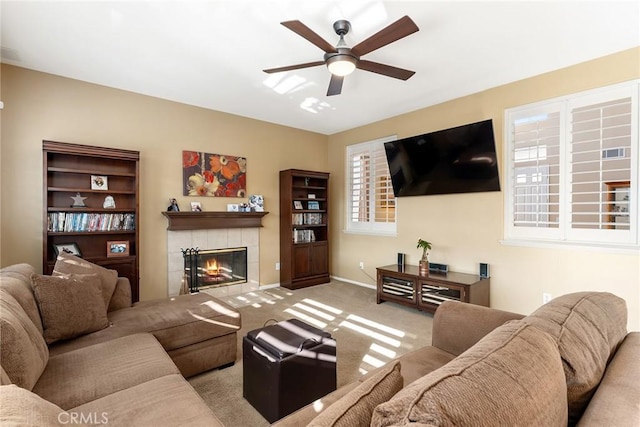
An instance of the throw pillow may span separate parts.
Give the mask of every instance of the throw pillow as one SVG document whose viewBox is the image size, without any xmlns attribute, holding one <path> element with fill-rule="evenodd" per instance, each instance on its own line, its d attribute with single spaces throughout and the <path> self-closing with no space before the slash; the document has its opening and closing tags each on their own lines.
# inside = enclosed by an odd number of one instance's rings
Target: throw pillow
<svg viewBox="0 0 640 427">
<path fill-rule="evenodd" d="M 603 376 L 609 360 L 627 334 L 627 308 L 624 300 L 610 293 L 602 292 L 580 292 L 563 295 L 542 306 L 529 316 L 524 321 L 546 332 L 556 339 L 563 364 L 566 379 L 569 413 L 569 424 L 575 424 L 581 417 Z"/>
<path fill-rule="evenodd" d="M 488 334 L 474 346 L 447 364 L 408 385 L 390 400 L 376 407 L 370 426 L 392 426 L 419 423 L 430 426 L 512 426 L 519 425 L 542 426 L 567 426 L 567 410 L 566 389 L 561 360 L 554 340 L 546 333 L 521 321 L 511 321 Z"/>
<path fill-rule="evenodd" d="M 368 426 L 373 412 L 376 406 L 392 398 L 403 387 L 403 379 L 400 373 L 400 361 L 390 363 L 329 407 L 309 423 L 307 427 L 338 427 Z"/>
<path fill-rule="evenodd" d="M 45 400 L 36 394 L 15 385 L 7 385 L 5 386 L 0 386 L 0 425 L 7 427 L 14 426 L 25 426 L 38 427 L 61 426 L 69 423 L 70 419 L 69 414 L 54 404 Z M 73 423 L 75 426 L 80 424 Z"/>
<path fill-rule="evenodd" d="M 112 296 L 116 287 L 118 276 L 117 271 L 108 269 L 87 261 L 83 259 L 70 254 L 60 253 L 56 261 L 54 268 L 53 275 L 84 274 L 97 274 L 102 284 L 102 296 L 104 300 L 105 309 L 108 309 Z"/>
<path fill-rule="evenodd" d="M 96 275 L 46 276 L 34 273 L 31 278 L 37 303 L 42 317 L 45 341 L 49 344 L 59 340 L 72 338 L 102 329 L 108 326 L 107 314 L 102 295 L 100 278 Z"/>
<path fill-rule="evenodd" d="M 32 390 L 48 363 L 49 355 L 48 348 L 42 335 L 13 296 L 4 289 L 0 288 L 0 334 L 2 341 L 0 348 L 0 360 L 2 364 L 2 368 L 7 378 L 3 378 L 3 383 L 7 380 L 25 389 Z"/>
</svg>

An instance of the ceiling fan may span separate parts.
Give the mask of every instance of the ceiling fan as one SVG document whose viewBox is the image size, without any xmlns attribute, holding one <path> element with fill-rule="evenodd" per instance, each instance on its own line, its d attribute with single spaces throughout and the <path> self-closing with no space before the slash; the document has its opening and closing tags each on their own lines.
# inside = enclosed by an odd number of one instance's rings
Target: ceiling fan
<svg viewBox="0 0 640 427">
<path fill-rule="evenodd" d="M 344 41 L 344 37 L 349 31 L 352 25 L 346 20 L 338 20 L 333 25 L 334 30 L 340 38 L 336 46 L 333 46 L 300 21 L 296 20 L 281 22 L 282 25 L 314 44 L 325 52 L 323 61 L 318 61 L 262 70 L 267 73 L 275 73 L 317 66 L 326 65 L 331 73 L 331 77 L 328 89 L 327 96 L 337 95 L 341 93 L 344 77 L 354 71 L 356 68 L 406 81 L 416 72 L 376 62 L 361 59 L 362 56 L 396 41 L 418 31 L 418 27 L 410 17 L 404 16 L 350 49 Z"/>
</svg>

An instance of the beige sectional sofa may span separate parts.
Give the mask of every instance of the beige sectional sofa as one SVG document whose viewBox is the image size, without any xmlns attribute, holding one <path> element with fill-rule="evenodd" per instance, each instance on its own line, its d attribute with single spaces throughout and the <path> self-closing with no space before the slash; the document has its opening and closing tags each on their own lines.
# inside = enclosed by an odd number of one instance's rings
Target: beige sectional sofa
<svg viewBox="0 0 640 427">
<path fill-rule="evenodd" d="M 434 314 L 432 345 L 408 353 L 277 422 L 274 427 L 367 425 L 376 426 L 395 426 L 411 424 L 423 426 L 640 426 L 640 332 L 626 333 L 627 315 L 625 302 L 611 293 L 582 292 L 560 296 L 527 316 L 459 302 L 444 302 Z"/>
<path fill-rule="evenodd" d="M 26 264 L 13 265 L 0 270 L 0 391 L 0 425 L 59 425 L 80 424 L 192 426 L 222 425 L 184 377 L 235 363 L 240 315 L 235 309 L 216 299 L 203 294 L 181 296 L 131 305 L 129 282 L 113 272 L 72 257 L 64 256 L 58 260 L 53 277 L 35 274 L 34 268 Z M 71 310 L 65 313 L 60 307 Z"/>
</svg>

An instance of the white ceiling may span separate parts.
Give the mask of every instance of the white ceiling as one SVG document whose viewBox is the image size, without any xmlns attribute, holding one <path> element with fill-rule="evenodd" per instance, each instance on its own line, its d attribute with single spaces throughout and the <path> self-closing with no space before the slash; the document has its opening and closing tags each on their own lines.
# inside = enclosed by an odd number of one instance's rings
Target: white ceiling
<svg viewBox="0 0 640 427">
<path fill-rule="evenodd" d="M 1 1 L 2 62 L 9 64 L 215 110 L 222 111 L 325 134 L 331 134 L 511 82 L 640 45 L 640 1 L 543 1 L 532 2 L 510 1 L 265 1 L 261 0 L 197 1 Z M 322 60 L 323 51 L 278 23 L 298 19 L 332 44 L 338 43 L 331 24 L 338 19 L 349 19 L 353 28 L 345 39 L 350 47 L 407 14 L 415 21 L 421 31 L 371 53 L 363 58 L 417 71 L 407 82 L 359 70 L 346 78 L 341 95 L 326 97 L 329 72 L 324 66 L 268 75 L 262 69 Z"/>
</svg>

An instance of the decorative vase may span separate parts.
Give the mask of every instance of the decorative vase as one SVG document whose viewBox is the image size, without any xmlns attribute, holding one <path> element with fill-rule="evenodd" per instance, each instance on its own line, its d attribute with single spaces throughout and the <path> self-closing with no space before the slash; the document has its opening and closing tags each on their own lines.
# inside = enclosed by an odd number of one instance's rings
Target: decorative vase
<svg viewBox="0 0 640 427">
<path fill-rule="evenodd" d="M 419 275 L 422 276 L 428 276 L 429 272 L 429 264 L 427 259 L 423 259 L 419 261 Z"/>
</svg>

